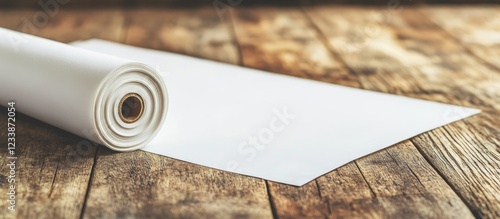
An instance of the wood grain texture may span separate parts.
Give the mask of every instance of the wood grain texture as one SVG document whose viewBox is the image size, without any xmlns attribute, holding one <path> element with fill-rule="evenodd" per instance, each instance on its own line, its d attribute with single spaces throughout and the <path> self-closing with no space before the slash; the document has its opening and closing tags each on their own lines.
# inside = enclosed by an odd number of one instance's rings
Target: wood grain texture
<svg viewBox="0 0 500 219">
<path fill-rule="evenodd" d="M 322 217 L 332 217 L 423 218 L 435 218 L 452 217 L 472 218 L 473 216 L 467 207 L 439 175 L 430 166 L 411 143 L 396 146 L 388 151 L 382 151 L 340 168 L 300 188 L 270 182 L 270 193 L 278 218 Z M 234 14 L 235 29 L 243 56 L 243 63 L 247 66 L 318 80 L 327 78 L 323 81 L 359 87 L 358 80 L 359 76 L 350 70 L 330 52 L 317 31 L 300 9 L 266 8 L 259 7 L 259 10 L 237 9 Z M 337 173 L 346 172 L 346 176 Z M 348 181 L 356 184 L 342 183 Z M 419 181 L 425 179 L 425 184 Z M 353 186 L 357 189 L 352 192 Z"/>
<path fill-rule="evenodd" d="M 136 10 L 130 10 L 127 12 L 130 16 L 129 27 L 127 31 L 126 43 L 136 46 L 163 50 L 223 62 L 235 64 L 239 62 L 238 50 L 228 20 L 221 20 L 217 15 L 215 9 L 208 7 L 190 10 L 186 9 L 171 9 L 167 10 L 163 9 L 153 9 L 149 8 Z"/>
<path fill-rule="evenodd" d="M 423 7 L 420 11 L 438 25 L 449 33 L 451 37 L 456 39 L 459 41 L 475 55 L 489 64 L 500 70 L 500 46 L 500 7 L 490 6 L 453 7 L 444 7 Z"/>
<path fill-rule="evenodd" d="M 499 136 L 499 126 L 497 121 L 500 96 L 500 79 L 498 71 L 482 64 L 481 60 L 477 60 L 464 46 L 453 39 L 444 31 L 413 9 L 401 9 L 397 14 L 391 13 L 390 17 L 378 21 L 377 34 L 353 33 L 363 44 L 363 49 L 349 53 L 339 50 L 340 55 L 359 76 L 363 87 L 368 89 L 404 95 L 431 100 L 480 108 L 484 110 L 482 114 L 427 133 L 412 139 L 416 147 L 452 188 L 465 202 L 476 217 L 498 218 L 500 206 L 498 200 L 500 192 L 498 167 L 499 163 L 498 140 Z M 331 29 L 350 30 L 342 26 L 349 20 L 351 26 L 362 26 L 373 19 L 372 9 L 350 7 L 345 9 L 321 8 L 313 8 L 309 11 L 311 16 L 326 35 L 332 47 L 338 47 L 346 38 Z M 376 10 L 374 18 L 383 18 L 387 12 Z M 360 56 L 368 57 L 378 63 L 363 63 Z M 447 112 L 443 117 L 455 116 L 462 112 Z M 385 45 L 384 50 L 374 49 L 380 45 Z M 377 64 L 391 62 L 389 67 Z M 404 53 L 398 52 L 396 56 L 392 51 L 404 51 Z M 488 134 L 482 134 L 486 130 Z M 479 166 L 469 167 L 476 164 Z"/>
<path fill-rule="evenodd" d="M 16 166 L 16 212 L 10 212 L 7 208 L 7 201 L 1 201 L 0 206 L 1 210 L 0 217 L 5 218 L 79 218 L 93 162 L 95 147 L 86 146 L 87 141 L 39 121 L 18 113 L 16 117 L 16 151 L 17 155 Z M 7 159 L 5 159 L 0 167 L 0 192 L 6 195 L 8 186 L 7 179 L 9 168 Z M 6 124 L 7 108 L 0 107 L 1 113 L 0 124 Z M 0 136 L 1 142 L 7 142 L 7 129 L 2 129 Z M 17 102 L 17 109 L 22 108 L 22 103 Z M 2 148 L 1 152 L 6 155 L 8 151 Z M 2 158 L 7 157 L 2 154 Z"/>
<path fill-rule="evenodd" d="M 43 10 L 5 10 L 1 11 L 2 21 L 3 27 L 29 34 L 35 35 L 54 40 L 66 43 L 79 40 L 84 40 L 92 38 L 98 38 L 115 41 L 121 39 L 124 35 L 123 31 L 124 19 L 123 12 L 116 9 L 66 9 L 62 8 L 50 16 L 46 14 Z M 45 17 L 46 19 L 41 19 Z"/>
<path fill-rule="evenodd" d="M 431 161 L 434 166 L 466 202 L 477 217 L 484 218 L 498 218 L 500 214 L 499 206 L 500 202 L 500 153 L 498 136 L 500 136 L 498 125 L 500 121 L 489 113 L 485 111 L 483 114 L 471 119 L 466 122 L 458 122 L 423 135 L 419 136 L 412 140 L 419 148 L 427 159 Z M 486 120 L 493 123 L 488 126 L 480 126 L 483 128 L 488 128 L 495 131 L 494 135 L 485 135 L 477 129 L 479 122 L 476 120 Z"/>
<path fill-rule="evenodd" d="M 211 6 L 214 1 L 196 0 L 112 0 L 108 1 L 88 0 L 53 0 L 60 2 L 67 2 L 66 5 L 70 7 L 78 8 L 83 7 L 101 7 L 106 6 L 121 7 L 144 6 L 169 7 L 203 6 Z M 314 4 L 350 5 L 377 5 L 384 6 L 395 3 L 394 1 L 380 0 L 283 0 L 267 1 L 263 0 L 241 1 L 223 1 L 219 1 L 227 5 L 232 4 L 236 4 L 239 6 L 253 6 L 278 5 L 297 6 L 299 3 Z M 417 5 L 426 3 L 431 4 L 454 4 L 458 5 L 463 4 L 498 4 L 497 0 L 401 0 L 397 2 L 404 5 Z M 40 7 L 38 1 L 28 0 L 18 0 L 14 1 L 10 0 L 0 0 L 0 7 L 14 7 L 18 8 L 25 7 Z M 51 0 L 41 2 L 46 2 Z"/>
<path fill-rule="evenodd" d="M 84 214 L 84 218 L 216 218 L 268 218 L 272 217 L 264 181 L 257 179 L 208 168 L 161 156 L 142 151 L 127 153 L 118 153 L 105 149 L 100 149 Z"/>
<path fill-rule="evenodd" d="M 0 218 L 79 218 L 85 197 L 97 147 L 91 142 L 26 116 L 18 113 L 16 122 L 17 146 L 18 159 L 16 163 L 17 173 L 17 210 L 14 215 L 7 211 L 7 201 L 0 202 L 1 213 Z M 87 27 L 80 31 L 96 30 L 112 32 L 116 27 L 120 28 L 120 23 L 105 22 L 109 20 L 114 20 L 115 14 L 103 11 L 86 13 L 80 12 L 76 13 L 62 12 L 55 16 L 45 25 L 27 29 L 23 25 L 23 19 L 31 17 L 39 11 L 33 10 L 15 10 L 5 11 L 1 10 L 0 15 L 0 26 L 20 31 L 29 30 L 28 33 L 50 38 L 57 39 L 64 35 L 67 40 L 79 39 L 80 35 L 76 28 L 72 29 L 71 25 L 66 28 L 57 28 L 63 21 L 72 20 L 79 20 L 81 25 Z M 6 194 L 6 182 L 7 166 L 3 164 L 0 168 L 0 193 Z M 1 114 L 0 119 L 0 124 L 5 125 L 7 112 L 6 108 L 0 107 Z M 6 142 L 7 134 L 6 129 L 1 128 L 0 135 L 2 142 Z M 16 102 L 17 109 L 22 111 L 23 102 Z M 89 14 L 95 17 L 92 19 L 85 19 Z M 44 30 L 56 29 L 57 32 Z M 6 155 L 5 149 L 1 151 Z M 111 35 L 109 39 L 113 39 Z"/>
<path fill-rule="evenodd" d="M 272 214 L 264 180 L 225 172 L 141 151 L 126 153 L 114 153 L 107 149 L 100 149 L 84 214 L 85 218 L 235 218 L 271 218 Z M 239 60 L 237 51 L 231 33 L 229 23 L 220 20 L 213 10 L 205 8 L 193 10 L 150 10 L 128 11 L 129 25 L 126 43 L 164 50 L 175 51 L 236 64 Z"/>
<path fill-rule="evenodd" d="M 0 202 L 0 218 L 381 218 L 500 218 L 500 83 L 498 35 L 498 7 L 424 7 L 419 9 L 382 7 L 313 6 L 303 9 L 296 7 L 235 7 L 221 18 L 212 6 L 178 9 L 164 8 L 116 9 L 72 9 L 68 3 L 45 23 L 32 20 L 41 9 L 37 6 L 30 9 L 0 10 L 0 26 L 65 42 L 97 38 L 183 54 L 336 84 L 479 108 L 483 110 L 481 114 L 423 134 L 347 164 L 301 187 L 294 187 L 208 168 L 145 152 L 117 153 L 101 146 L 95 146 L 83 139 L 21 114 L 17 115 L 18 166 L 17 211 L 14 215 L 4 211 L 7 202 Z M 7 165 L 0 167 L 0 193 L 6 194 Z M 0 125 L 6 124 L 6 109 L 0 106 Z M 0 127 L 0 142 L 6 142 L 6 130 Z M 456 116 L 461 111 L 449 111 L 442 118 Z M 76 0 L 75 5 L 87 3 Z"/>
<path fill-rule="evenodd" d="M 407 140 L 394 146 L 357 160 L 326 175 L 317 180 L 321 192 L 330 205 L 331 213 L 333 217 L 339 216 L 343 218 L 436 218 L 474 218 L 467 207 L 446 183 L 418 152 L 414 145 Z"/>
<path fill-rule="evenodd" d="M 433 24 L 422 19 L 421 15 L 409 14 L 402 6 L 397 8 L 375 7 L 366 8 L 354 7 L 314 7 L 308 8 L 307 12 L 325 35 L 330 45 L 342 58 L 348 66 L 358 74 L 369 74 L 379 70 L 385 70 L 396 71 L 410 67 L 421 66 L 438 63 L 452 62 L 460 58 L 465 59 L 462 54 L 456 54 L 466 50 L 452 42 L 441 40 L 445 35 Z"/>
<path fill-rule="evenodd" d="M 234 11 L 234 26 L 240 47 L 244 65 L 248 67 L 262 69 L 268 71 L 284 74 L 350 86 L 355 87 L 359 86 L 355 76 L 342 66 L 324 46 L 315 29 L 311 27 L 300 9 L 296 8 L 283 8 L 259 7 L 259 10 L 239 8 Z"/>
</svg>

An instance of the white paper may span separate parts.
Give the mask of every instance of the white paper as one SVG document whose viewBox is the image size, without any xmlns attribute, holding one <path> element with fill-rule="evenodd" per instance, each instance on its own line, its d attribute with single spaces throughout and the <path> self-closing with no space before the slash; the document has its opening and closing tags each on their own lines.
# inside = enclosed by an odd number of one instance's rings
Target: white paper
<svg viewBox="0 0 500 219">
<path fill-rule="evenodd" d="M 164 79 L 169 92 L 169 108 L 165 123 L 158 136 L 143 150 L 206 166 L 298 186 L 302 185 L 348 162 L 424 132 L 478 113 L 480 110 L 351 88 L 276 74 L 169 53 L 132 47 L 99 40 L 73 43 L 79 47 L 148 64 L 156 69 Z"/>
<path fill-rule="evenodd" d="M 38 119 L 118 151 L 126 151 L 135 150 L 144 146 L 153 138 L 160 128 L 165 117 L 167 102 L 167 94 L 161 78 L 153 69 L 143 64 L 116 57 L 81 49 L 64 44 L 0 28 L 0 104 L 7 105 L 8 101 L 16 101 L 17 110 Z M 148 106 L 144 111 L 139 121 L 129 124 L 117 119 L 119 102 L 127 93 L 136 93 L 142 96 L 144 104 Z"/>
</svg>

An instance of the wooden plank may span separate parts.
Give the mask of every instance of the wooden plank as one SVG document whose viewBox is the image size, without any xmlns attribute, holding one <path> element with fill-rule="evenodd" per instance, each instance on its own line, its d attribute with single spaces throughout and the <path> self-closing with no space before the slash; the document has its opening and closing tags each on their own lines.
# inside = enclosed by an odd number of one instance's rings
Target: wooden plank
<svg viewBox="0 0 500 219">
<path fill-rule="evenodd" d="M 110 7 L 125 6 L 146 6 L 150 7 L 155 6 L 159 6 L 163 7 L 168 6 L 176 7 L 183 6 L 198 6 L 202 5 L 207 6 L 211 6 L 214 1 L 194 0 L 185 0 L 183 1 L 177 0 L 114 0 L 105 2 L 96 0 L 58 0 L 61 2 L 67 2 L 72 7 L 99 7 L 106 6 Z M 344 5 L 348 4 L 357 5 L 371 5 L 386 6 L 390 4 L 395 4 L 395 1 L 379 0 L 310 0 L 306 1 L 288 0 L 276 0 L 271 2 L 263 0 L 243 1 L 221 1 L 219 2 L 229 5 L 233 4 L 240 5 L 275 5 L 297 6 L 299 2 L 318 5 L 325 4 Z M 462 4 L 497 4 L 497 0 L 401 0 L 397 3 L 404 5 L 437 4 L 459 5 Z M 10 0 L 0 0 L 0 6 L 11 7 L 39 7 L 38 1 L 26 0 L 18 0 L 14 1 Z"/>
<path fill-rule="evenodd" d="M 299 187 L 291 186 L 279 183 L 268 182 L 271 200 L 273 203 L 275 213 L 278 218 L 326 218 L 330 211 L 328 203 L 324 201 L 318 188 L 318 186 L 315 181 Z"/>
<path fill-rule="evenodd" d="M 0 218 L 79 218 L 81 211 L 84 202 L 96 150 L 89 141 L 19 113 L 16 119 L 17 139 L 16 184 L 17 193 L 16 202 L 16 211 L 14 215 L 7 211 L 7 201 L 0 202 Z M 60 36 L 65 36 L 67 40 L 78 39 L 79 33 L 73 25 L 63 25 L 64 29 L 59 27 L 64 21 L 73 20 L 79 20 L 81 25 L 86 27 L 79 31 L 109 32 L 115 32 L 121 25 L 119 21 L 111 23 L 106 20 L 114 20 L 117 14 L 101 11 L 94 11 L 86 13 L 74 13 L 61 11 L 45 25 L 27 29 L 23 25 L 23 19 L 32 17 L 40 11 L 32 10 L 13 10 L 5 11 L 1 10 L 0 15 L 0 26 L 20 31 L 25 30 L 32 34 L 55 39 L 61 39 Z M 6 175 L 8 170 L 6 165 L 1 165 L 0 170 L 1 182 L 0 191 L 3 195 L 7 193 Z M 6 126 L 6 109 L 0 106 L 0 111 L 5 112 L 0 118 L 0 126 Z M 6 142 L 6 132 L 2 131 L 0 136 L 1 142 Z M 23 103 L 17 102 L 18 110 L 22 110 Z M 109 38 L 117 40 L 116 35 Z M 95 17 L 87 21 L 88 16 Z"/>
<path fill-rule="evenodd" d="M 409 141 L 389 149 L 348 164 L 300 188 L 269 182 L 270 193 L 277 216 L 286 218 L 319 217 L 374 217 L 378 218 L 395 217 L 408 217 L 412 218 L 429 217 L 453 217 L 472 218 L 472 214 L 461 200 L 430 166 Z M 350 73 L 341 61 L 336 60 L 322 41 L 322 37 L 300 9 L 266 8 L 259 7 L 259 10 L 237 8 L 235 12 L 235 29 L 243 56 L 243 62 L 246 66 L 279 72 L 285 74 L 321 80 L 325 76 L 332 79 L 324 81 L 351 86 L 358 86 L 358 75 Z M 359 62 L 353 56 L 352 62 Z M 326 15 L 322 20 L 329 20 Z M 426 181 L 421 184 L 421 179 Z"/>
<path fill-rule="evenodd" d="M 258 9 L 254 8 L 236 8 L 234 24 L 243 59 L 244 66 L 261 69 L 268 71 L 300 77 L 355 87 L 359 86 L 355 76 L 348 71 L 343 65 L 334 58 L 319 39 L 315 29 L 310 27 L 309 23 L 305 20 L 301 11 L 296 8 L 283 8 L 259 7 Z"/>
<path fill-rule="evenodd" d="M 16 212 L 10 212 L 7 208 L 7 200 L 0 203 L 1 213 L 0 218 L 78 218 L 83 204 L 90 174 L 94 159 L 95 147 L 86 146 L 90 142 L 19 113 L 16 117 L 16 151 L 17 155 L 16 166 Z M 0 169 L 1 185 L 0 190 L 1 194 L 7 194 L 9 169 L 8 165 L 2 165 Z M 5 127 L 7 123 L 7 108 L 0 107 L 3 114 L 0 119 L 0 124 Z M 0 138 L 2 142 L 7 142 L 7 132 L 0 132 Z M 22 107 L 22 103 L 17 102 L 18 109 Z M 1 151 L 6 154 L 6 150 Z"/>
<path fill-rule="evenodd" d="M 98 38 L 108 40 L 120 40 L 124 35 L 123 31 L 124 19 L 123 13 L 119 10 L 113 9 L 66 9 L 62 8 L 52 15 L 54 16 L 48 16 L 43 10 L 10 10 L 2 11 L 2 19 L 1 23 L 4 27 L 25 33 L 39 36 L 61 42 L 67 43 L 78 40 L 84 40 L 92 38 Z M 46 17 L 46 20 L 37 22 L 37 19 L 41 19 Z"/>
<path fill-rule="evenodd" d="M 330 14 L 332 7 L 325 7 L 321 11 L 319 6 L 314 8 L 317 10 L 309 9 L 310 14 L 328 40 L 331 46 L 342 58 L 351 69 L 360 74 L 368 74 L 378 70 L 398 70 L 416 66 L 422 66 L 436 63 L 449 62 L 459 58 L 466 59 L 461 55 L 455 54 L 466 50 L 462 47 L 451 42 L 441 40 L 443 33 L 437 32 L 439 28 L 429 22 L 425 22 L 418 16 L 406 15 L 399 9 L 394 9 L 383 7 L 360 8 L 356 7 L 338 7 L 341 12 Z M 396 33 L 392 28 L 402 25 L 407 25 Z M 402 19 L 403 15 L 409 18 L 405 23 Z M 408 39 L 409 35 L 414 38 Z M 321 16 L 315 14 L 320 12 Z"/>
<path fill-rule="evenodd" d="M 391 147 L 386 150 L 364 158 L 357 161 L 359 167 L 374 194 L 382 200 L 381 203 L 386 211 L 387 215 L 391 218 L 474 218 L 470 211 L 463 202 L 428 163 L 424 160 L 422 156 L 411 142 L 406 141 L 394 147 Z"/>
<path fill-rule="evenodd" d="M 415 10 L 405 9 L 391 13 L 390 18 L 381 19 L 387 15 L 385 10 L 372 13 L 370 8 L 322 8 L 316 7 L 307 11 L 328 39 L 332 47 L 338 47 L 340 42 L 347 39 L 332 30 L 344 31 L 348 28 L 343 26 L 348 20 L 351 27 L 364 26 L 371 16 L 380 17 L 377 34 L 369 35 L 362 33 L 355 35 L 367 44 L 353 55 L 340 50 L 340 55 L 359 76 L 364 88 L 438 101 L 475 107 L 485 110 L 483 114 L 435 130 L 411 139 L 416 147 L 467 205 L 476 217 L 495 218 L 499 217 L 500 208 L 498 197 L 500 193 L 498 167 L 498 143 L 499 133 L 499 124 L 495 117 L 499 116 L 500 96 L 500 79 L 499 74 L 470 55 L 467 49 L 455 41 L 446 33 Z M 361 52 L 363 57 L 369 57 L 376 62 L 383 62 L 388 59 L 397 60 L 396 67 L 359 62 Z M 404 51 L 399 59 L 389 51 Z M 462 112 L 446 112 L 442 117 L 453 116 Z M 382 50 L 375 49 L 380 45 L 387 46 Z"/>
<path fill-rule="evenodd" d="M 100 149 L 98 154 L 90 192 L 84 214 L 85 218 L 224 218 L 271 218 L 272 214 L 264 180 L 239 175 L 204 167 L 141 151 L 126 153 L 114 153 L 107 149 Z M 239 62 L 238 54 L 230 29 L 229 23 L 220 20 L 212 7 L 191 10 L 183 9 L 167 9 L 157 10 L 153 9 L 133 10 L 128 12 L 130 27 L 127 36 L 126 43 L 158 49 L 180 52 L 235 64 Z"/>
<path fill-rule="evenodd" d="M 451 36 L 459 41 L 475 55 L 489 64 L 500 70 L 500 46 L 500 15 L 500 5 L 489 5 L 487 6 L 478 6 L 432 7 L 423 7 L 420 11 L 438 25 L 451 34 Z"/>
<path fill-rule="evenodd" d="M 364 218 L 368 217 L 373 218 L 472 218 L 472 214 L 464 204 L 418 152 L 413 144 L 407 140 L 397 145 L 357 160 L 355 163 L 351 163 L 328 174 L 318 180 L 320 190 L 329 203 L 332 215 L 344 218 Z M 347 186 L 337 186 L 337 184 Z"/>
<path fill-rule="evenodd" d="M 500 143 L 499 138 L 500 134 L 498 124 L 500 124 L 498 117 L 498 111 L 492 114 L 488 112 L 484 113 L 465 122 L 458 122 L 417 137 L 411 141 L 419 145 L 419 149 L 423 152 L 427 160 L 431 160 L 433 164 L 438 170 L 455 189 L 467 203 L 476 216 L 482 218 L 498 218 L 500 215 L 499 205 L 500 201 L 500 152 L 499 147 Z M 493 123 L 488 126 L 482 121 L 480 126 L 476 120 L 486 120 Z M 489 129 L 492 135 L 479 131 L 479 129 Z"/>
<path fill-rule="evenodd" d="M 155 49 L 163 50 L 223 62 L 235 64 L 239 62 L 238 48 L 235 45 L 235 39 L 230 33 L 227 21 L 223 21 L 218 18 L 214 17 L 215 10 L 212 8 L 202 8 L 194 11 L 201 14 L 193 14 L 193 16 L 185 16 L 189 12 L 185 10 L 144 9 L 138 11 L 134 10 L 129 12 L 132 18 L 127 35 L 127 44 Z M 154 18 L 161 18 L 155 22 Z"/>
<path fill-rule="evenodd" d="M 30 8 L 38 10 L 51 10 L 57 7 L 73 8 L 77 8 L 93 6 L 114 6 L 114 7 L 118 6 L 122 6 L 126 0 L 113 0 L 102 2 L 104 1 L 100 1 L 76 0 L 44 0 L 40 1 L 24 0 L 10 1 L 12 0 L 0 0 L 0 7 L 21 9 L 22 8 Z"/>
<path fill-rule="evenodd" d="M 121 9 L 95 9 L 91 8 L 83 9 L 63 9 L 49 22 L 52 24 L 40 29 L 39 34 L 51 39 L 62 42 L 69 42 L 94 38 L 113 41 L 122 40 L 125 36 L 125 28 L 126 23 L 124 13 Z"/>
<path fill-rule="evenodd" d="M 116 153 L 106 149 L 100 148 L 91 187 L 84 214 L 84 218 L 206 218 L 236 218 L 240 217 L 251 218 L 268 218 L 272 217 L 264 181 L 257 179 L 208 168 L 141 151 L 126 153 Z"/>
</svg>

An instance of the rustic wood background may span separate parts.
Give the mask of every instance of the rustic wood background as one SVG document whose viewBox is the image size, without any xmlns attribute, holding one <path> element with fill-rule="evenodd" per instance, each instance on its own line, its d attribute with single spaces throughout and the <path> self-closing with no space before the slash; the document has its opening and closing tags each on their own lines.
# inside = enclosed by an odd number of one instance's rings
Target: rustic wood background
<svg viewBox="0 0 500 219">
<path fill-rule="evenodd" d="M 61 8 L 49 21 L 27 29 L 25 22 L 32 21 L 41 8 L 0 9 L 0 26 L 22 31 L 64 42 L 93 38 L 100 38 L 132 45 L 173 52 L 342 85 L 483 109 L 481 114 L 425 133 L 343 166 L 301 187 L 295 187 L 212 169 L 141 151 L 117 153 L 102 146 L 87 146 L 81 138 L 21 114 L 17 118 L 17 180 L 17 212 L 11 213 L 6 210 L 7 201 L 0 201 L 0 218 L 305 218 L 500 218 L 500 6 L 435 6 L 403 7 L 391 11 L 388 7 L 330 6 L 305 6 L 299 7 L 233 7 L 221 16 L 210 6 L 192 8 L 84 9 Z M 0 194 L 6 194 L 8 166 L 0 165 Z M 0 107 L 0 126 L 6 124 L 7 109 Z M 0 128 L 0 142 L 6 142 L 6 128 Z M 1 146 L 2 159 L 7 151 Z"/>
<path fill-rule="evenodd" d="M 369 5 L 388 5 L 399 4 L 410 5 L 433 4 L 499 4 L 499 0 L 275 0 L 271 1 L 267 0 L 105 0 L 107 1 L 99 0 L 0 0 L 0 7 L 31 7 L 33 8 L 40 7 L 40 4 L 49 4 L 46 2 L 58 2 L 66 4 L 66 7 L 87 7 L 100 6 L 98 7 L 109 6 L 133 7 L 138 6 L 161 6 L 166 7 L 177 6 L 187 6 L 212 5 L 216 2 L 227 4 L 227 5 L 236 4 L 240 6 L 259 5 L 312 5 L 335 4 L 346 4 Z"/>
</svg>

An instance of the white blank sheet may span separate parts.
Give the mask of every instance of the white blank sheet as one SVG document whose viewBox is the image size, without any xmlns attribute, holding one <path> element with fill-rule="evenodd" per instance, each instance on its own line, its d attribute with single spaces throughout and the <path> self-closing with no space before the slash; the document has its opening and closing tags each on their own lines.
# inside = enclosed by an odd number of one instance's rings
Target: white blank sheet
<svg viewBox="0 0 500 219">
<path fill-rule="evenodd" d="M 165 82 L 169 97 L 169 107 L 164 125 L 157 136 L 143 150 L 189 162 L 205 166 L 288 184 L 300 186 L 346 163 L 424 132 L 481 112 L 479 110 L 375 92 L 341 86 L 235 66 L 164 52 L 139 48 L 98 40 L 74 42 L 75 46 L 148 64 L 159 72 Z"/>
</svg>

